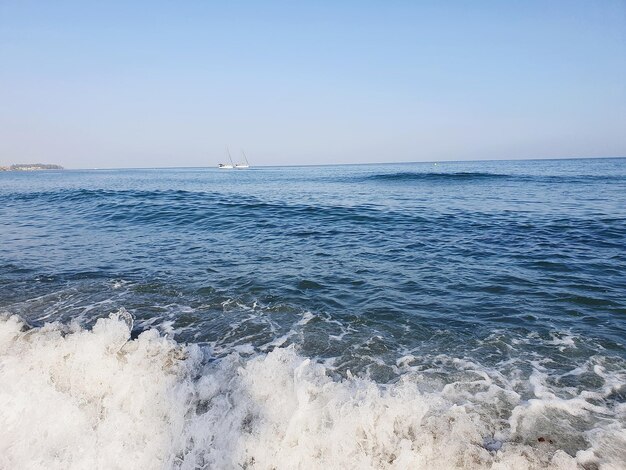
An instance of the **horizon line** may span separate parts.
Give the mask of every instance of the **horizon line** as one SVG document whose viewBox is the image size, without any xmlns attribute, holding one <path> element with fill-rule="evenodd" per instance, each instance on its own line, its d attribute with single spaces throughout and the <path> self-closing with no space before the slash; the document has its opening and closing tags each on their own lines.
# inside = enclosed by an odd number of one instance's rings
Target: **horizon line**
<svg viewBox="0 0 626 470">
<path fill-rule="evenodd" d="M 349 166 L 385 165 L 420 164 L 451 163 L 463 163 L 496 162 L 500 161 L 504 162 L 515 161 L 545 161 L 568 160 L 581 160 L 622 159 L 626 158 L 626 155 L 622 156 L 595 156 L 573 157 L 536 157 L 485 159 L 453 160 L 435 160 L 413 161 L 375 162 L 339 163 L 307 164 L 271 165 L 252 165 L 247 169 L 262 168 L 282 168 L 305 167 Z M 171 166 L 149 167 L 65 167 L 61 170 L 45 170 L 48 171 L 56 171 L 89 170 L 93 171 L 102 170 L 132 170 L 187 169 L 219 169 L 217 165 L 213 166 Z M 39 162 L 34 163 L 13 163 L 0 166 L 9 168 L 13 165 L 28 165 L 51 164 Z"/>
</svg>

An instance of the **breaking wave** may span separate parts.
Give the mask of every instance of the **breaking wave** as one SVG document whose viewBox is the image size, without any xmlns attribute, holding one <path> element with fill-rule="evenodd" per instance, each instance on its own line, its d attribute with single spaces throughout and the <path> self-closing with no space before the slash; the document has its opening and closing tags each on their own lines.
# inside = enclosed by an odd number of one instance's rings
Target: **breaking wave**
<svg viewBox="0 0 626 470">
<path fill-rule="evenodd" d="M 622 468 L 626 458 L 624 377 L 610 373 L 596 360 L 568 375 L 592 375 L 601 386 L 593 390 L 574 391 L 551 378 L 536 364 L 528 379 L 533 396 L 526 398 L 519 391 L 520 378 L 504 378 L 497 372 L 462 359 L 444 358 L 465 374 L 454 381 L 428 379 L 418 357 L 399 358 L 397 368 L 403 372 L 395 383 L 381 384 L 366 377 L 339 376 L 331 365 L 300 356 L 294 348 L 277 348 L 267 354 L 249 355 L 232 354 L 217 360 L 206 346 L 179 344 L 151 329 L 131 340 L 132 318 L 124 309 L 98 321 L 90 331 L 75 324 L 50 323 L 31 329 L 17 316 L 0 318 L 0 468 L 99 468 L 264 469 L 303 468 L 387 469 L 514 468 Z"/>
</svg>

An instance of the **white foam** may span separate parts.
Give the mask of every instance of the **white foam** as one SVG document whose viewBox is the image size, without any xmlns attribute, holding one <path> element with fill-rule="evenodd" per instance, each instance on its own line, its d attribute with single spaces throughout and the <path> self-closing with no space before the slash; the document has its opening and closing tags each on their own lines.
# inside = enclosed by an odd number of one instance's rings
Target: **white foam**
<svg viewBox="0 0 626 470">
<path fill-rule="evenodd" d="M 603 469 L 620 468 L 626 443 L 623 409 L 617 414 L 605 407 L 594 408 L 581 397 L 565 401 L 546 388 L 545 378 L 539 370 L 532 378 L 537 397 L 526 402 L 485 369 L 466 360 L 456 363 L 471 378 L 437 390 L 423 386 L 424 376 L 406 372 L 395 385 L 380 385 L 366 378 L 331 379 L 329 372 L 330 361 L 324 365 L 298 355 L 293 348 L 278 348 L 269 353 L 245 358 L 236 353 L 212 362 L 207 351 L 195 346 L 182 346 L 151 330 L 130 341 L 131 320 L 122 312 L 97 322 L 92 330 L 54 323 L 28 330 L 17 316 L 0 319 L 0 468 L 41 469 L 147 469 L 160 468 L 271 469 L 310 469 L 329 468 L 362 469 L 539 468 L 576 468 L 578 464 L 595 465 Z M 559 430 L 539 423 L 555 410 L 587 419 L 594 413 L 603 412 L 604 422 L 588 430 L 577 447 L 556 437 L 537 444 L 538 433 Z M 419 361 L 419 357 L 405 357 L 399 363 Z"/>
</svg>

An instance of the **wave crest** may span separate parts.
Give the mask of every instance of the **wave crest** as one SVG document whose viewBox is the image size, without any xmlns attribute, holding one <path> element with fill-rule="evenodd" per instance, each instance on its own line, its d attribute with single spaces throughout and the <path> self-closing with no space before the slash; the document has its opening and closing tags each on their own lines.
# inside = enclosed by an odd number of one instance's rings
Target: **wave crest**
<svg viewBox="0 0 626 470">
<path fill-rule="evenodd" d="M 481 172 L 455 172 L 451 173 L 437 172 L 398 172 L 396 173 L 384 173 L 367 176 L 367 179 L 378 181 L 400 182 L 413 181 L 422 181 L 426 182 L 435 181 L 457 181 L 461 182 L 480 181 L 498 179 L 504 179 L 509 178 L 509 175 Z"/>
</svg>

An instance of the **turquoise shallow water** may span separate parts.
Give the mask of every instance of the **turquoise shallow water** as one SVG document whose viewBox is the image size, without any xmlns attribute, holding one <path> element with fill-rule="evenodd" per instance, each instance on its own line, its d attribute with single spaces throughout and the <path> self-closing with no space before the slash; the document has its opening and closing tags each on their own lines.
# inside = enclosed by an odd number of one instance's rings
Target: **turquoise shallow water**
<svg viewBox="0 0 626 470">
<path fill-rule="evenodd" d="M 132 338 L 152 327 L 181 343 L 197 344 L 210 350 L 211 363 L 234 352 L 250 358 L 293 345 L 298 355 L 325 364 L 335 381 L 355 374 L 380 385 L 394 384 L 407 374 L 421 373 L 429 378 L 428 390 L 459 382 L 471 368 L 519 395 L 519 403 L 545 398 L 545 390 L 564 401 L 595 394 L 589 402 L 600 409 L 558 418 L 565 424 L 550 432 L 570 457 L 592 445 L 584 433 L 598 429 L 598 420 L 609 421 L 623 430 L 626 390 L 623 384 L 626 355 L 626 159 L 518 161 L 270 168 L 230 171 L 214 169 L 118 170 L 0 173 L 0 312 L 18 315 L 34 328 L 55 320 L 66 323 L 75 320 L 85 329 L 122 307 L 134 316 Z M 511 420 L 513 405 L 491 413 L 502 421 Z M 515 437 L 494 438 L 537 445 L 538 436 Z"/>
</svg>

